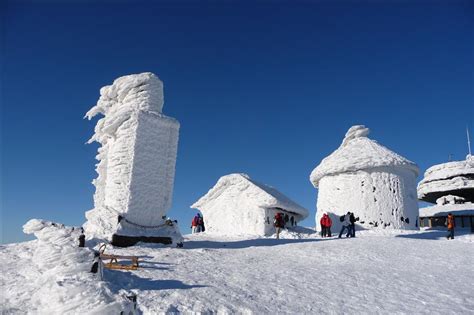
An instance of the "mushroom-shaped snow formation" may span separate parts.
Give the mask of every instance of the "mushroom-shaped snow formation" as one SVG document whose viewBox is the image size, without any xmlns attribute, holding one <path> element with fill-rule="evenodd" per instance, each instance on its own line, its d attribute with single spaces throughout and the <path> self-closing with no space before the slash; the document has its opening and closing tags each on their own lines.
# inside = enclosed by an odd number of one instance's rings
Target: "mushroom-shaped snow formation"
<svg viewBox="0 0 474 315">
<path fill-rule="evenodd" d="M 418 208 L 416 193 L 416 180 L 419 170 L 417 165 L 367 137 L 370 130 L 361 124 L 349 129 L 340 147 L 320 163 L 313 171 L 310 176 L 310 181 L 319 190 L 318 194 L 316 220 L 316 227 L 320 231 L 320 219 L 324 213 L 328 213 L 332 219 L 335 230 L 341 227 L 339 217 L 351 211 L 359 218 L 357 225 L 363 229 L 378 228 L 413 229 L 417 228 Z"/>
<path fill-rule="evenodd" d="M 85 115 L 89 119 L 100 113 L 105 116 L 96 122 L 95 133 L 89 142 L 96 141 L 101 144 L 97 157 L 99 163 L 95 166 L 98 176 L 93 182 L 96 188 L 94 199 L 94 209 L 85 213 L 88 220 L 84 226 L 87 238 L 104 238 L 116 245 L 130 245 L 138 241 L 170 243 L 170 237 L 182 238 L 175 224 L 164 216 L 171 205 L 179 131 L 179 123 L 174 119 L 161 114 L 163 103 L 163 84 L 155 74 L 147 73 L 123 76 L 115 80 L 112 85 L 104 87 L 100 90 L 101 96 L 96 105 Z"/>
<path fill-rule="evenodd" d="M 210 189 L 208 193 L 202 197 L 190 207 L 199 209 L 203 215 L 206 231 L 226 235 L 255 235 L 266 236 L 271 235 L 276 232 L 272 221 L 277 211 L 288 216 L 288 222 L 286 226 L 291 226 L 307 217 L 308 211 L 272 187 L 259 183 L 253 180 L 246 174 L 230 174 L 220 178 L 214 187 Z"/>
<path fill-rule="evenodd" d="M 426 170 L 423 180 L 418 184 L 418 198 L 421 200 L 433 203 L 437 202 L 438 199 L 444 196 L 452 195 L 464 198 L 464 201 L 474 202 L 474 156 L 468 155 L 464 161 L 455 161 L 432 166 Z"/>
</svg>

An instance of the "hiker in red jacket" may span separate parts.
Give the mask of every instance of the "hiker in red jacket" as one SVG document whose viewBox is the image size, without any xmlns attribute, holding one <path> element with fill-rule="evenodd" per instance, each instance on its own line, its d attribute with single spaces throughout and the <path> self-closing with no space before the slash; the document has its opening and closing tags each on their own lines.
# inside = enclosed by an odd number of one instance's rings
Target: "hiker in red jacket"
<svg viewBox="0 0 474 315">
<path fill-rule="evenodd" d="M 279 239 L 279 235 L 282 228 L 284 228 L 285 223 L 284 220 L 283 215 L 280 213 L 276 213 L 275 217 L 274 218 L 274 225 L 276 229 L 276 238 Z"/>
<path fill-rule="evenodd" d="M 330 217 L 329 217 L 327 213 L 324 213 L 321 219 L 320 218 L 321 232 L 321 236 L 324 237 L 331 237 L 331 231 L 332 221 Z"/>
<path fill-rule="evenodd" d="M 197 233 L 201 232 L 201 218 L 199 213 L 197 213 L 194 217 L 191 223 L 192 233 Z"/>
</svg>

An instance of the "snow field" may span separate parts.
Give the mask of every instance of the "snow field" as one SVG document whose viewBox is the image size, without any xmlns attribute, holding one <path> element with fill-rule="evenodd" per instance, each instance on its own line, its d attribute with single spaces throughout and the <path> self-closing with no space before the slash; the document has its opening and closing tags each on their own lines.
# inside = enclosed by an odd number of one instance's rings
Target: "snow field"
<svg viewBox="0 0 474 315">
<path fill-rule="evenodd" d="M 165 248 L 157 245 L 144 245 L 123 249 L 114 248 L 107 252 L 142 257 L 141 269 L 131 272 L 105 270 L 105 277 L 113 293 L 123 288 L 137 293 L 140 310 L 145 314 L 169 313 L 276 314 L 473 314 L 474 302 L 472 298 L 473 279 L 474 239 L 472 235 L 458 236 L 451 242 L 443 238 L 445 232 L 427 231 L 396 234 L 395 230 L 383 234 L 365 231 L 358 234 L 355 239 L 314 239 L 315 235 L 307 235 L 307 238 L 278 240 L 265 238 L 253 239 L 226 238 L 203 234 L 187 235 L 184 249 Z"/>
<path fill-rule="evenodd" d="M 178 249 L 146 244 L 124 249 L 110 248 L 107 253 L 141 256 L 140 269 L 134 272 L 106 270 L 104 274 L 108 286 L 114 294 L 124 289 L 138 294 L 138 305 L 142 314 L 186 314 L 195 313 L 210 314 L 401 314 L 474 314 L 473 286 L 474 235 L 470 234 L 462 236 L 459 230 L 454 240 L 448 242 L 444 237 L 445 231 L 387 231 L 381 232 L 365 231 L 358 233 L 356 239 L 321 239 L 309 234 L 282 233 L 294 239 L 280 239 L 260 238 L 256 239 L 228 238 L 203 234 L 187 235 L 184 249 Z M 2 265 L 8 268 L 1 276 L 2 285 L 9 288 L 6 300 L 2 301 L 2 312 L 20 313 L 35 309 L 27 293 L 37 289 L 30 280 L 38 274 L 36 270 L 27 267 L 37 241 L 27 243 L 15 244 L 0 247 Z"/>
</svg>

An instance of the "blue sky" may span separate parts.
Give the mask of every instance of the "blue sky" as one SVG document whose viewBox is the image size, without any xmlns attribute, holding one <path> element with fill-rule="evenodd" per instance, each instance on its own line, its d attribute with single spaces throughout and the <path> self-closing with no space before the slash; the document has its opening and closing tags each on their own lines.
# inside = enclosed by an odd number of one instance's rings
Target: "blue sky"
<svg viewBox="0 0 474 315">
<path fill-rule="evenodd" d="M 312 212 L 303 225 L 314 226 L 316 192 L 308 178 L 313 168 L 339 145 L 347 129 L 353 124 L 364 124 L 372 130 L 370 137 L 419 164 L 422 172 L 431 165 L 447 161 L 449 153 L 456 159 L 463 159 L 467 153 L 465 130 L 468 124 L 472 134 L 474 123 L 474 4 L 468 1 L 376 2 L 282 1 L 253 3 L 248 2 L 160 1 L 149 2 L 101 1 L 44 2 L 40 1 L 4 1 L 1 5 L 1 171 L 2 243 L 27 240 L 20 227 L 30 218 L 42 218 L 76 226 L 84 223 L 84 211 L 92 208 L 94 168 L 97 145 L 84 145 L 92 134 L 95 123 L 81 119 L 98 98 L 100 88 L 122 75 L 152 71 L 164 81 L 165 114 L 177 118 L 181 125 L 173 205 L 169 215 L 180 220 L 183 234 L 189 232 L 189 222 L 195 212 L 188 207 L 212 187 L 220 176 L 234 172 L 245 172 L 258 181 L 272 185 Z"/>
</svg>

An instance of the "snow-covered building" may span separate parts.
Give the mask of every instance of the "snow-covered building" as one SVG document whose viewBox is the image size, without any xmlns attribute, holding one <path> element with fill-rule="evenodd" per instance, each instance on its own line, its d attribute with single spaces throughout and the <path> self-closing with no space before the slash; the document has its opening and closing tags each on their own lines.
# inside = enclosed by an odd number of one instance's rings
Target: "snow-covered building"
<svg viewBox="0 0 474 315">
<path fill-rule="evenodd" d="M 268 236 L 275 233 L 275 228 L 273 225 L 273 219 L 276 213 L 288 214 L 289 226 L 293 220 L 294 225 L 308 216 L 308 210 L 297 204 L 284 195 L 280 192 L 273 188 L 250 179 L 248 175 L 244 174 L 230 174 L 220 178 L 214 187 L 190 207 L 198 209 L 202 212 L 207 233 L 208 232 L 230 235 L 251 235 Z"/>
<path fill-rule="evenodd" d="M 318 190 L 316 221 L 316 229 L 321 230 L 320 219 L 324 213 L 328 213 L 332 219 L 334 232 L 341 227 L 339 217 L 350 211 L 360 218 L 356 225 L 364 229 L 382 228 L 401 229 L 416 229 L 418 217 L 418 203 L 416 193 L 416 180 L 419 170 L 417 165 L 367 137 L 370 130 L 361 124 L 350 128 L 339 148 L 323 160 L 311 173 L 310 180 Z"/>
<path fill-rule="evenodd" d="M 427 227 L 444 226 L 448 213 L 454 213 L 457 227 L 466 228 L 470 228 L 474 233 L 474 156 L 468 155 L 464 161 L 456 161 L 435 165 L 427 169 L 422 180 L 418 185 L 418 198 L 423 201 L 432 203 L 436 203 L 436 205 L 425 207 L 420 209 L 420 226 Z"/>
<path fill-rule="evenodd" d="M 166 213 L 171 206 L 180 122 L 161 113 L 164 101 L 162 81 L 152 73 L 147 73 L 123 76 L 115 80 L 112 85 L 103 87 L 100 91 L 100 97 L 96 105 L 85 116 L 90 119 L 98 114 L 105 115 L 97 123 L 94 136 L 88 142 L 97 141 L 101 146 L 98 150 L 96 170 L 99 176 L 92 182 L 96 188 L 94 199 L 94 208 L 86 213 L 87 221 L 84 226 L 87 238 L 105 238 L 115 245 L 124 246 L 132 245 L 138 241 L 167 243 L 180 242 L 181 236 L 176 224 L 165 218 Z"/>
</svg>

